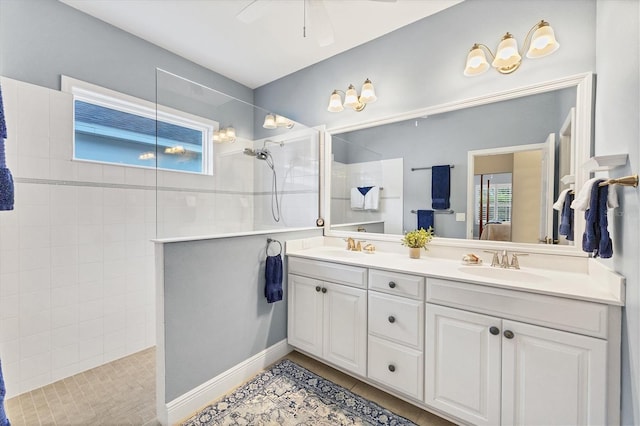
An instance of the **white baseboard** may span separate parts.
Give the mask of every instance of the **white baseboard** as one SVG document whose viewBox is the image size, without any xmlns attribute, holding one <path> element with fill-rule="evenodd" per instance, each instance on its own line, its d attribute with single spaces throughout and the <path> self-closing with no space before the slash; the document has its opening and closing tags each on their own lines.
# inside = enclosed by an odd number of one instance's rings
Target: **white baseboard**
<svg viewBox="0 0 640 426">
<path fill-rule="evenodd" d="M 161 416 L 165 413 L 158 413 L 158 419 L 167 419 L 167 424 L 172 425 L 184 420 L 190 415 L 227 393 L 232 389 L 242 384 L 268 366 L 289 353 L 292 349 L 284 339 L 246 360 L 166 404 L 166 416 Z"/>
</svg>

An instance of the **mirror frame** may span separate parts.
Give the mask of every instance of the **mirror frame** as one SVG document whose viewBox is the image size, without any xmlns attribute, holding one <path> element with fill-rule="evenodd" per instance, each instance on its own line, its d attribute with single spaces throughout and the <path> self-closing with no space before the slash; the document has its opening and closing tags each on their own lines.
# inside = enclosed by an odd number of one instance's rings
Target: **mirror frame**
<svg viewBox="0 0 640 426">
<path fill-rule="evenodd" d="M 592 155 L 593 143 L 592 127 L 594 106 L 593 95 L 594 77 L 593 73 L 582 73 L 535 84 L 458 101 L 426 107 L 368 121 L 325 129 L 324 139 L 324 168 L 323 189 L 324 235 L 329 237 L 362 238 L 362 233 L 332 230 L 330 214 L 331 208 L 331 182 L 332 172 L 331 167 L 332 149 L 331 136 L 363 129 L 412 119 L 427 115 L 433 115 L 512 99 L 572 87 L 576 88 L 574 156 L 570 166 L 576 182 L 575 192 L 579 191 L 581 183 L 589 179 L 591 171 L 584 166 Z M 505 242 L 438 237 L 432 240 L 431 245 L 466 248 L 470 247 L 495 250 L 503 249 L 533 253 L 542 253 L 585 257 L 589 254 L 582 252 L 578 238 L 572 246 Z M 400 242 L 402 235 L 373 233 L 367 233 L 367 241 L 375 241 Z M 574 232 L 577 237 L 584 232 L 585 221 L 583 215 L 575 214 Z"/>
</svg>

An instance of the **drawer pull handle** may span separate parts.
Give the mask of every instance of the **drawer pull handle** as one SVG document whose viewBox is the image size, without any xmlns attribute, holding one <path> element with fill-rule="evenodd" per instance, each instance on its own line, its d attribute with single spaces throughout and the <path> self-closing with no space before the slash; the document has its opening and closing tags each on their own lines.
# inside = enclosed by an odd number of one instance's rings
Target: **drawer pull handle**
<svg viewBox="0 0 640 426">
<path fill-rule="evenodd" d="M 390 323 L 394 323 L 396 320 L 394 316 L 390 316 L 389 315 L 388 320 Z"/>
<path fill-rule="evenodd" d="M 392 281 L 391 280 L 388 284 L 391 289 L 392 287 L 392 289 L 396 287 L 396 283 Z"/>
<path fill-rule="evenodd" d="M 512 339 L 514 337 L 514 333 L 512 332 L 513 331 L 507 330 L 503 332 L 505 338 L 506 337 L 508 339 Z"/>
<path fill-rule="evenodd" d="M 492 335 L 497 335 L 501 332 L 500 331 L 497 327 L 493 326 L 489 328 L 489 330 Z"/>
<path fill-rule="evenodd" d="M 320 292 L 321 291 L 321 287 L 320 286 L 316 286 L 315 288 L 316 292 Z"/>
<path fill-rule="evenodd" d="M 391 363 L 388 367 L 388 370 L 391 372 L 395 372 L 395 368 L 396 369 L 394 365 L 392 364 Z"/>
<path fill-rule="evenodd" d="M 322 293 L 327 293 L 327 289 L 323 287 L 322 289 Z"/>
</svg>

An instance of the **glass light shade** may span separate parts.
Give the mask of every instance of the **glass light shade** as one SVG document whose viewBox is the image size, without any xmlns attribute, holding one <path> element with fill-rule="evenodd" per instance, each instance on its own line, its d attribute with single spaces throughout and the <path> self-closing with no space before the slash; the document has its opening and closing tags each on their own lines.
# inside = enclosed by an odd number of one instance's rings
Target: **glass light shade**
<svg viewBox="0 0 640 426">
<path fill-rule="evenodd" d="M 214 132 L 213 137 L 213 141 L 218 143 L 221 142 L 221 137 L 220 132 Z"/>
<path fill-rule="evenodd" d="M 264 121 L 263 128 L 270 129 L 274 129 L 277 127 L 276 122 L 275 116 L 272 114 L 267 114 Z"/>
<path fill-rule="evenodd" d="M 507 33 L 503 38 L 498 47 L 496 56 L 491 65 L 496 68 L 508 68 L 516 66 L 520 63 L 522 58 L 518 52 L 517 42 L 511 34 Z"/>
<path fill-rule="evenodd" d="M 226 139 L 229 141 L 234 141 L 236 138 L 236 133 L 234 128 L 232 127 L 228 127 L 226 130 Z"/>
<path fill-rule="evenodd" d="M 560 46 L 555 37 L 553 29 L 547 23 L 541 23 L 534 33 L 531 40 L 530 47 L 526 55 L 529 58 L 540 58 L 554 53 Z"/>
<path fill-rule="evenodd" d="M 335 89 L 330 97 L 330 101 L 327 110 L 330 112 L 340 112 L 344 110 L 344 109 L 340 95 Z"/>
<path fill-rule="evenodd" d="M 479 75 L 487 71 L 489 67 L 484 51 L 477 45 L 474 45 L 468 55 L 464 72 L 464 75 L 469 77 Z"/>
<path fill-rule="evenodd" d="M 376 101 L 377 100 L 377 96 L 375 94 L 374 88 L 370 80 L 366 79 L 362 87 L 360 99 L 360 102 L 367 103 L 372 103 Z"/>
<path fill-rule="evenodd" d="M 350 85 L 347 91 L 346 92 L 345 97 L 344 106 L 354 108 L 352 107 L 356 107 L 359 103 L 358 96 L 356 91 L 353 85 Z"/>
</svg>

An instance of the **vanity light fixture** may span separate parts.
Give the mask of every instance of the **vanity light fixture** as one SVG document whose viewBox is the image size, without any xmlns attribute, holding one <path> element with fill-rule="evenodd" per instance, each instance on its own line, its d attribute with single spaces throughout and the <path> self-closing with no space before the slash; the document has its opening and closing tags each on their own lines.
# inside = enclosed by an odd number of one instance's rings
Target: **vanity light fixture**
<svg viewBox="0 0 640 426">
<path fill-rule="evenodd" d="M 474 43 L 467 57 L 466 65 L 464 71 L 464 75 L 469 77 L 479 75 L 487 71 L 489 67 L 484 50 L 488 52 L 493 59 L 491 66 L 502 74 L 509 74 L 518 69 L 522 61 L 522 54 L 518 49 L 517 42 L 511 33 L 507 32 L 503 37 L 499 44 L 495 55 L 486 45 L 479 43 Z M 553 29 L 548 22 L 541 20 L 528 31 L 523 44 L 523 50 L 528 49 L 525 57 L 533 59 L 540 58 L 554 53 L 560 46 L 555 37 Z"/>
<path fill-rule="evenodd" d="M 268 129 L 275 129 L 279 127 L 285 127 L 290 130 L 294 126 L 294 122 L 283 116 L 275 114 L 269 113 L 265 116 L 264 124 L 263 122 L 263 128 Z"/>
<path fill-rule="evenodd" d="M 234 127 L 228 127 L 214 132 L 213 137 L 213 141 L 217 143 L 232 143 L 236 141 L 236 133 Z"/>
<path fill-rule="evenodd" d="M 344 107 L 348 107 L 358 112 L 362 111 L 368 103 L 374 103 L 377 99 L 374 88 L 371 81 L 367 78 L 362 87 L 361 94 L 359 97 L 354 86 L 350 84 L 346 92 L 336 89 L 332 92 L 327 110 L 330 112 L 339 112 L 344 110 Z M 340 92 L 345 95 L 344 103 L 343 104 Z"/>
<path fill-rule="evenodd" d="M 141 160 L 146 160 L 155 159 L 155 153 L 150 151 L 149 152 L 145 152 L 141 154 L 140 154 L 138 158 Z"/>
</svg>

